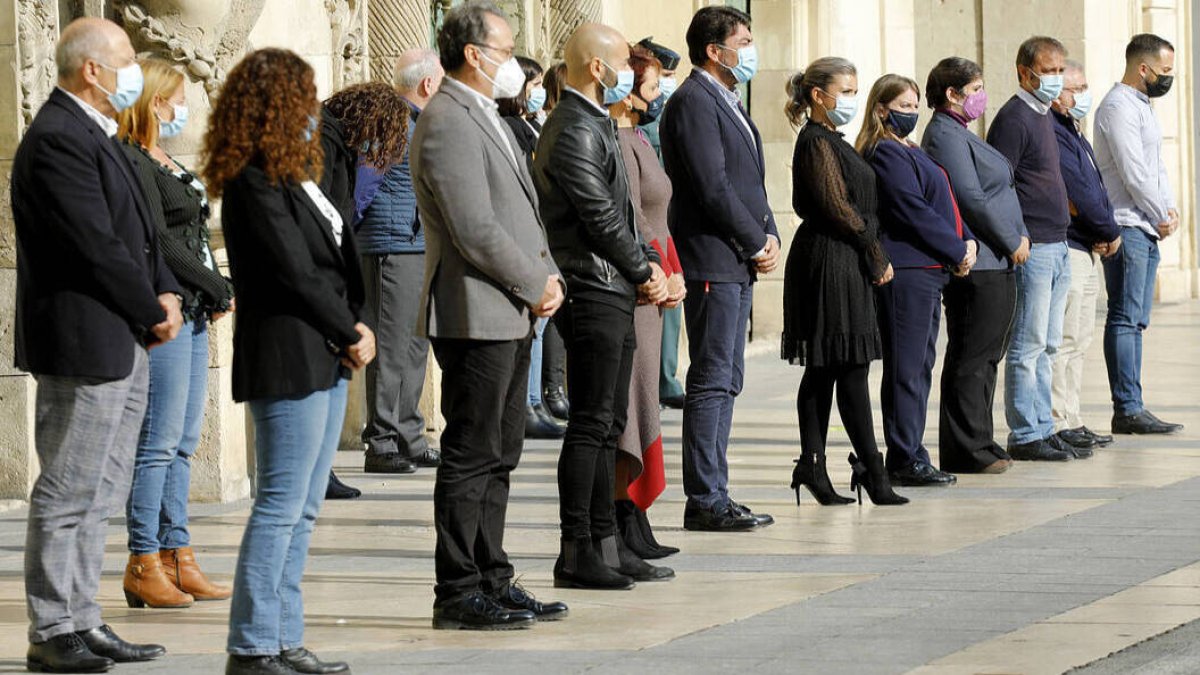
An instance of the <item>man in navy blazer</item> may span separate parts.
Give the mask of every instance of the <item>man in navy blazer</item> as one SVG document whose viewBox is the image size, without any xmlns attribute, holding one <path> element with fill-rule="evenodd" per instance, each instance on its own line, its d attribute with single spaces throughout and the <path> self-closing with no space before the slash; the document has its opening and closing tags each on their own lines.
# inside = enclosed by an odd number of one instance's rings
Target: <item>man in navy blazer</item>
<svg viewBox="0 0 1200 675">
<path fill-rule="evenodd" d="M 104 625 L 97 600 L 108 515 L 124 506 L 130 489 L 137 439 L 147 402 L 149 370 L 146 348 L 173 339 L 182 324 L 178 285 L 159 252 L 149 210 L 137 178 L 115 139 L 117 110 L 133 103 L 141 91 L 141 73 L 126 33 L 113 22 L 94 18 L 75 20 L 62 33 L 56 52 L 58 84 L 26 133 L 14 157 L 11 194 L 17 241 L 16 366 L 33 374 L 37 382 L 35 444 L 41 469 L 30 498 L 25 555 L 26 600 L 30 619 L 28 669 L 50 672 L 100 672 L 116 662 L 148 660 L 166 653 L 161 646 L 127 644 Z"/>
<path fill-rule="evenodd" d="M 761 138 L 751 118 L 740 102 L 734 87 L 750 80 L 757 66 L 757 53 L 750 30 L 750 19 L 745 13 L 723 6 L 709 6 L 696 12 L 686 36 L 693 72 L 668 101 L 660 127 L 664 165 L 672 181 L 673 193 L 669 209 L 669 226 L 687 275 L 688 296 L 684 303 L 691 361 L 687 377 L 683 424 L 684 489 L 687 496 L 684 525 L 689 530 L 732 531 L 749 529 L 774 522 L 770 515 L 756 514 L 729 498 L 727 455 L 734 403 L 743 386 L 745 338 L 756 274 L 773 272 L 780 258 L 780 240 L 764 186 L 765 170 Z"/>
</svg>

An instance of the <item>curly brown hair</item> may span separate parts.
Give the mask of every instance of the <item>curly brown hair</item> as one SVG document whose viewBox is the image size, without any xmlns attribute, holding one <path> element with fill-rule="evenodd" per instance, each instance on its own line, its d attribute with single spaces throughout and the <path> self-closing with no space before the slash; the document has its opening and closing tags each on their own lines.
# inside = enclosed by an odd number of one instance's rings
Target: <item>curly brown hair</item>
<svg viewBox="0 0 1200 675">
<path fill-rule="evenodd" d="M 201 156 L 203 177 L 211 197 L 219 199 L 225 185 L 251 164 L 263 169 L 272 184 L 287 181 L 319 180 L 323 164 L 323 154 L 317 130 L 306 140 L 305 132 L 319 109 L 313 68 L 293 51 L 283 49 L 265 48 L 249 53 L 231 69 L 212 110 Z"/>
<path fill-rule="evenodd" d="M 402 158 L 406 148 L 410 109 L 405 100 L 392 86 L 378 82 L 351 85 L 336 93 L 325 101 L 324 106 L 341 124 L 347 145 L 358 154 L 361 161 L 378 169 L 383 169 Z"/>
</svg>

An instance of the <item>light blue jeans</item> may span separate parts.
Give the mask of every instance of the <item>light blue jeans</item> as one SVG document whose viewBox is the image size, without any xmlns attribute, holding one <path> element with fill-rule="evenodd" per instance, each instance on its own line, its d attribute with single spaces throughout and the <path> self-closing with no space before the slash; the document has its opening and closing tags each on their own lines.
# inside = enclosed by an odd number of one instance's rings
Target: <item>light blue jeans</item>
<svg viewBox="0 0 1200 675">
<path fill-rule="evenodd" d="M 1025 264 L 1016 268 L 1017 301 L 1012 333 L 1005 364 L 1005 414 L 1010 431 L 1008 442 L 1010 446 L 1048 439 L 1054 432 L 1051 403 L 1053 361 L 1062 342 L 1065 308 L 1070 282 L 1070 265 L 1067 243 L 1032 244 L 1029 258 Z"/>
<path fill-rule="evenodd" d="M 188 500 L 190 484 L 190 459 L 196 450 L 200 436 L 207 390 L 208 366 L 208 338 L 207 321 L 186 322 L 175 339 L 149 351 L 149 398 L 136 453 L 131 491 L 127 503 L 128 546 L 131 553 L 142 555 L 189 546 L 188 517 Z"/>
<path fill-rule="evenodd" d="M 1122 228 L 1123 243 L 1117 254 L 1103 261 L 1108 298 L 1108 310 L 1104 334 L 1104 351 L 1115 416 L 1136 415 L 1144 410 L 1143 392 L 1141 378 L 1143 332 L 1149 325 L 1154 296 L 1156 273 L 1160 260 L 1159 243 L 1137 227 Z"/>
<path fill-rule="evenodd" d="M 253 400 L 248 403 L 255 425 L 257 494 L 239 550 L 231 609 L 227 651 L 240 655 L 274 655 L 303 645 L 304 619 L 300 586 L 313 527 L 324 498 L 344 418 L 347 395 L 347 380 L 340 380 L 334 387 L 298 398 Z"/>
<path fill-rule="evenodd" d="M 538 318 L 534 325 L 534 335 L 531 347 L 531 357 L 528 381 L 528 405 L 532 407 L 540 405 L 542 401 L 542 374 L 543 352 L 543 336 L 548 320 L 547 318 Z"/>
</svg>

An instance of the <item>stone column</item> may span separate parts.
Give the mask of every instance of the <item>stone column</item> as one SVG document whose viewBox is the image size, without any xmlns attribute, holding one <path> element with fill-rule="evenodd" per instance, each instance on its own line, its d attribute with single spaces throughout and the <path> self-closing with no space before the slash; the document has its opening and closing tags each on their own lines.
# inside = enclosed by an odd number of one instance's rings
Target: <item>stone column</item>
<svg viewBox="0 0 1200 675">
<path fill-rule="evenodd" d="M 395 59 L 407 49 L 431 47 L 430 36 L 432 18 L 430 12 L 430 3 L 426 1 L 402 0 L 373 0 L 368 20 L 368 44 L 370 48 L 370 75 L 374 80 L 392 82 Z"/>
</svg>

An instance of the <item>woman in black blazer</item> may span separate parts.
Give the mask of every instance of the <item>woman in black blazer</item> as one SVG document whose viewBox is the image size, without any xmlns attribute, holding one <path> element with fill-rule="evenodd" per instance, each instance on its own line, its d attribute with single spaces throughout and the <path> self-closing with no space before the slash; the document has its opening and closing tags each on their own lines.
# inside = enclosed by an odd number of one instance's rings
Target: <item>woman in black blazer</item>
<svg viewBox="0 0 1200 675">
<path fill-rule="evenodd" d="M 222 219 L 238 303 L 233 366 L 234 400 L 247 402 L 255 424 L 257 494 L 239 551 L 227 647 L 230 656 L 226 673 L 277 672 L 343 672 L 346 664 L 322 664 L 303 647 L 303 612 L 300 585 L 313 525 L 323 500 L 344 417 L 349 372 L 364 367 L 375 355 L 374 335 L 358 318 L 364 292 L 351 226 L 316 184 L 322 172 L 322 152 L 318 134 L 320 109 L 311 67 L 293 52 L 277 49 L 253 51 L 231 70 L 211 117 L 204 148 L 205 176 L 211 194 L 223 198 Z"/>
</svg>

